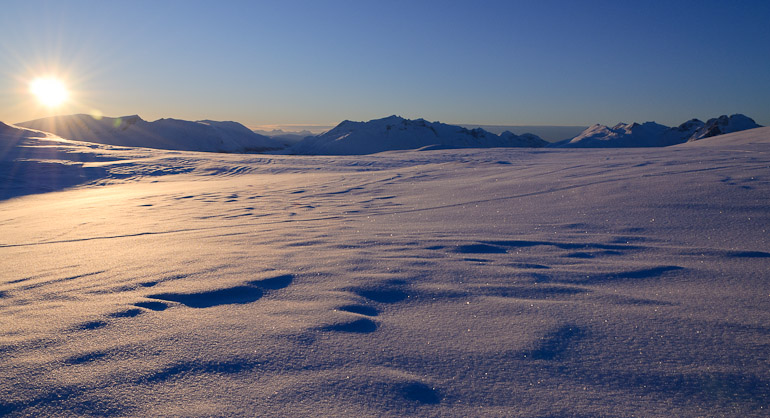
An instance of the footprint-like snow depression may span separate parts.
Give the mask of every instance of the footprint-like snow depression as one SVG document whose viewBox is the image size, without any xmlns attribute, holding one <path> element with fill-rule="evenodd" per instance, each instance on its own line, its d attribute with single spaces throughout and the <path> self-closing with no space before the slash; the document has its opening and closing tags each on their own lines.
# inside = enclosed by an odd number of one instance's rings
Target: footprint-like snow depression
<svg viewBox="0 0 770 418">
<path fill-rule="evenodd" d="M 519 416 L 524 417 L 767 416 L 770 398 L 770 128 L 760 128 L 666 148 L 626 149 L 479 149 L 389 152 L 364 156 L 233 155 L 129 148 L 68 141 L 33 133 L 2 136 L 0 165 L 0 416 Z"/>
</svg>

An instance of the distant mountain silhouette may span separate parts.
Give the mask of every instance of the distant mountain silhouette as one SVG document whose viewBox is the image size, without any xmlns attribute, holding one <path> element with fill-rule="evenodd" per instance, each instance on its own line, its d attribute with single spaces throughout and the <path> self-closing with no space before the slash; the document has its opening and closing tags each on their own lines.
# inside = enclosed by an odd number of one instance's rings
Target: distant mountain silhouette
<svg viewBox="0 0 770 418">
<path fill-rule="evenodd" d="M 317 136 L 309 137 L 289 148 L 287 152 L 298 154 L 359 155 L 394 150 L 451 148 L 527 147 L 543 147 L 548 143 L 535 135 L 529 134 L 518 136 L 510 132 L 505 132 L 501 135 L 497 135 L 480 128 L 470 129 L 438 122 L 429 122 L 423 119 L 410 120 L 395 115 L 389 117 L 363 122 L 344 121 L 329 131 Z"/>
<path fill-rule="evenodd" d="M 162 119 L 152 122 L 148 122 L 135 115 L 116 118 L 107 117 L 97 118 L 83 114 L 57 116 L 20 123 L 19 126 L 50 132 L 67 139 L 121 146 L 157 148 L 158 149 L 216 152 L 258 152 L 282 148 L 286 146 L 280 141 L 255 133 L 237 122 L 220 122 L 207 120 L 195 122 L 175 119 Z"/>
<path fill-rule="evenodd" d="M 611 128 L 607 126 L 597 124 L 588 128 L 579 135 L 572 139 L 551 144 L 552 147 L 614 148 L 619 147 L 655 147 L 668 146 L 734 132 L 761 127 L 751 119 L 741 114 L 729 116 L 724 115 L 717 118 L 710 119 L 705 123 L 697 119 L 692 119 L 676 127 L 669 127 L 652 122 L 625 124 L 621 123 Z"/>
</svg>

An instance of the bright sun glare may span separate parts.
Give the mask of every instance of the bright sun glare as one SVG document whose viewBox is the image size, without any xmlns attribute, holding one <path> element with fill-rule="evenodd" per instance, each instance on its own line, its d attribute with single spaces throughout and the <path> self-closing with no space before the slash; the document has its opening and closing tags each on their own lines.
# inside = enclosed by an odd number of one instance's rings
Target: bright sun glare
<svg viewBox="0 0 770 418">
<path fill-rule="evenodd" d="M 64 84 L 59 80 L 55 78 L 35 78 L 30 84 L 30 91 L 38 100 L 42 104 L 49 107 L 55 107 L 60 105 L 66 101 L 68 97 L 68 92 Z"/>
</svg>

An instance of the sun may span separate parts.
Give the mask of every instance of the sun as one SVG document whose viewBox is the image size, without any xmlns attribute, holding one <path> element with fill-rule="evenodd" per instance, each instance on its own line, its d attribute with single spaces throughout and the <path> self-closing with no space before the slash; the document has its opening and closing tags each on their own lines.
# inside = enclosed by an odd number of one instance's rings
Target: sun
<svg viewBox="0 0 770 418">
<path fill-rule="evenodd" d="M 48 107 L 56 107 L 61 105 L 68 99 L 69 95 L 68 91 L 64 83 L 58 79 L 50 77 L 42 77 L 34 79 L 30 82 L 29 87 L 30 92 L 34 95 L 41 104 Z"/>
</svg>

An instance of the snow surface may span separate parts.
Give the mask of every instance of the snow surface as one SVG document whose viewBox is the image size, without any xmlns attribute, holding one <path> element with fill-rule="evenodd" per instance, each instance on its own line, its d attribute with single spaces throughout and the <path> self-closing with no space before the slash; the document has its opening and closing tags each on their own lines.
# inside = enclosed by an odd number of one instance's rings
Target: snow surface
<svg viewBox="0 0 770 418">
<path fill-rule="evenodd" d="M 356 416 L 688 417 L 767 416 L 770 403 L 770 210 L 770 128 L 760 128 L 665 148 L 641 149 L 552 149 L 510 148 L 392 152 L 363 156 L 304 156 L 212 154 L 79 143 L 3 128 L 0 180 L 8 192 L 0 203 L 0 416 Z"/>
<path fill-rule="evenodd" d="M 194 122 L 169 118 L 148 122 L 135 115 L 116 118 L 107 117 L 95 118 L 90 115 L 79 114 L 73 115 L 51 117 L 20 123 L 19 126 L 50 132 L 68 139 L 113 145 L 162 149 L 214 152 L 261 152 L 285 147 L 284 143 L 255 133 L 238 122 L 222 122 L 206 120 Z"/>
<path fill-rule="evenodd" d="M 306 138 L 281 153 L 315 155 L 361 155 L 396 150 L 419 149 L 478 148 L 503 147 L 544 147 L 547 142 L 532 134 L 518 136 L 508 131 L 499 136 L 479 128 L 471 129 L 435 122 L 428 122 L 423 119 L 411 120 L 395 116 L 363 122 L 344 121 L 329 131 L 317 136 Z"/>
<path fill-rule="evenodd" d="M 710 119 L 705 123 L 697 119 L 692 119 L 676 127 L 670 127 L 652 122 L 626 124 L 621 123 L 611 128 L 607 126 L 598 124 L 592 125 L 576 137 L 550 145 L 554 147 L 610 148 L 645 147 L 659 147 L 675 145 L 690 141 L 694 141 L 718 135 L 760 127 L 752 119 L 740 114 L 728 116 L 724 115 L 717 118 Z"/>
</svg>

